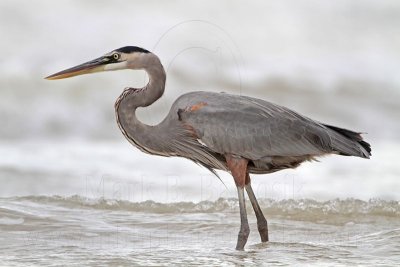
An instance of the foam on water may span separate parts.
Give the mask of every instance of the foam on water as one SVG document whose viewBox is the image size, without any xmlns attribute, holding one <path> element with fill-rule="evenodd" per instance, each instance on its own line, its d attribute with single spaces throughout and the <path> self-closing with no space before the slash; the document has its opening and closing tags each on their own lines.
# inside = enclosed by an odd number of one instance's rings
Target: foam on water
<svg viewBox="0 0 400 267">
<path fill-rule="evenodd" d="M 235 198 L 221 198 L 215 201 L 202 201 L 197 203 L 191 202 L 161 203 L 150 200 L 142 202 L 131 202 L 122 200 L 110 199 L 91 199 L 76 195 L 71 197 L 53 196 L 30 196 L 7 198 L 0 199 L 4 202 L 28 202 L 37 203 L 43 205 L 54 205 L 69 208 L 85 208 L 103 210 L 116 210 L 138 212 L 161 213 L 204 213 L 227 212 L 238 212 L 238 200 Z M 275 216 L 282 216 L 286 218 L 296 218 L 300 219 L 299 215 L 304 219 L 310 219 L 326 217 L 335 217 L 339 216 L 350 217 L 377 216 L 392 217 L 400 217 L 400 201 L 389 201 L 378 199 L 373 199 L 366 201 L 355 199 L 348 199 L 342 200 L 338 199 L 326 201 L 319 201 L 308 199 L 287 199 L 283 200 L 263 199 L 258 199 L 265 213 Z"/>
<path fill-rule="evenodd" d="M 120 266 L 173 264 L 184 265 L 201 264 L 212 266 L 239 264 L 330 265 L 352 265 L 375 266 L 379 264 L 394 265 L 399 256 L 400 231 L 399 214 L 399 202 L 378 200 L 363 201 L 353 199 L 322 202 L 311 200 L 283 200 L 279 201 L 263 199 L 260 204 L 269 222 L 270 242 L 261 245 L 258 235 L 254 215 L 249 211 L 249 218 L 251 233 L 245 252 L 235 252 L 234 248 L 239 227 L 239 218 L 236 199 L 221 199 L 196 203 L 158 203 L 151 201 L 137 203 L 108 199 L 89 199 L 79 196 L 66 197 L 28 196 L 26 197 L 0 198 L 0 238 L 8 242 L 0 242 L 0 262 L 5 265 L 22 266 L 26 264 L 55 266 L 61 264 L 69 265 L 90 266 L 103 264 Z"/>
</svg>

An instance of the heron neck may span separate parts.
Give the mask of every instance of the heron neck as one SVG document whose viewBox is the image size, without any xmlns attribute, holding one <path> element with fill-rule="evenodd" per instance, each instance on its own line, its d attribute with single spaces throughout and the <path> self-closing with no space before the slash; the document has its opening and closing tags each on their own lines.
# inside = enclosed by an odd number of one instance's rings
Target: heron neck
<svg viewBox="0 0 400 267">
<path fill-rule="evenodd" d="M 132 143 L 140 149 L 145 152 L 153 154 L 163 154 L 159 146 L 157 140 L 159 136 L 160 127 L 147 125 L 141 122 L 136 116 L 136 109 L 139 107 L 147 107 L 159 99 L 163 94 L 165 89 L 166 75 L 163 67 L 158 57 L 152 54 L 143 68 L 147 73 L 149 77 L 149 81 L 147 85 L 142 88 L 131 88 L 125 89 L 115 103 L 116 115 L 118 125 L 125 137 Z"/>
<path fill-rule="evenodd" d="M 149 54 L 146 58 L 145 63 L 142 67 L 146 72 L 148 74 L 149 80 L 148 84 L 142 88 L 127 88 L 120 97 L 122 99 L 119 99 L 123 105 L 130 109 L 135 109 L 139 107 L 146 107 L 150 105 L 159 99 L 163 94 L 165 89 L 166 75 L 163 67 L 158 57 L 153 54 Z"/>
</svg>

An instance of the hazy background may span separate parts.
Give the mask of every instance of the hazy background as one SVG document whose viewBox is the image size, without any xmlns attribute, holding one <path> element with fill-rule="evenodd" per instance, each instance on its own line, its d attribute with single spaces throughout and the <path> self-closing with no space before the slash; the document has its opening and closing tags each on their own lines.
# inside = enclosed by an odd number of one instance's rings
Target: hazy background
<svg viewBox="0 0 400 267">
<path fill-rule="evenodd" d="M 53 73 L 97 57 L 116 48 L 128 45 L 141 46 L 156 53 L 163 63 L 168 75 L 166 93 L 160 101 L 139 113 L 143 121 L 153 124 L 161 121 L 177 95 L 196 90 L 222 91 L 258 97 L 284 105 L 308 116 L 326 123 L 369 133 L 364 136 L 372 145 L 372 160 L 334 156 L 321 159 L 321 163 L 307 163 L 299 168 L 270 175 L 256 176 L 253 180 L 259 197 L 278 199 L 295 198 L 331 199 L 336 197 L 400 199 L 400 169 L 398 159 L 400 124 L 400 1 L 360 1 L 255 1 L 251 3 L 234 1 L 37 1 L 0 0 L 0 7 L 0 122 L 0 197 L 28 195 L 75 195 L 140 201 L 150 199 L 162 202 L 212 200 L 219 197 L 237 196 L 229 174 L 220 173 L 227 188 L 204 169 L 186 160 L 148 156 L 133 147 L 124 139 L 115 122 L 113 103 L 125 86 L 144 86 L 147 78 L 143 72 L 126 71 L 88 75 L 58 81 L 47 81 L 42 78 Z"/>
</svg>

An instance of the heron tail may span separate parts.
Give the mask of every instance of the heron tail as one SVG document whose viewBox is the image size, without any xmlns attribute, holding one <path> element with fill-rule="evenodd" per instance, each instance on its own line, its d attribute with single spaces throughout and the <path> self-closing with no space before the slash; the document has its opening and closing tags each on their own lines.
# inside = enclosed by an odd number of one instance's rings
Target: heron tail
<svg viewBox="0 0 400 267">
<path fill-rule="evenodd" d="M 332 138 L 334 149 L 337 149 L 341 155 L 354 156 L 358 156 L 364 158 L 369 158 L 371 155 L 371 147 L 369 143 L 363 140 L 361 133 L 356 132 L 341 128 L 329 125 L 323 124 L 328 128 L 340 136 L 334 135 L 333 134 Z"/>
</svg>

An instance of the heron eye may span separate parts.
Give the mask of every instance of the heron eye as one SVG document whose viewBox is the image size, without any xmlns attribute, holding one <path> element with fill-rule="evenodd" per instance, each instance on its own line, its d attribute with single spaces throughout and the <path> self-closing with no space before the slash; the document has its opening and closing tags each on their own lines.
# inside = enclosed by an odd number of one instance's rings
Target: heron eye
<svg viewBox="0 0 400 267">
<path fill-rule="evenodd" d="M 113 53 L 113 57 L 116 61 L 117 60 L 120 58 L 120 55 L 116 53 L 114 55 Z"/>
</svg>

